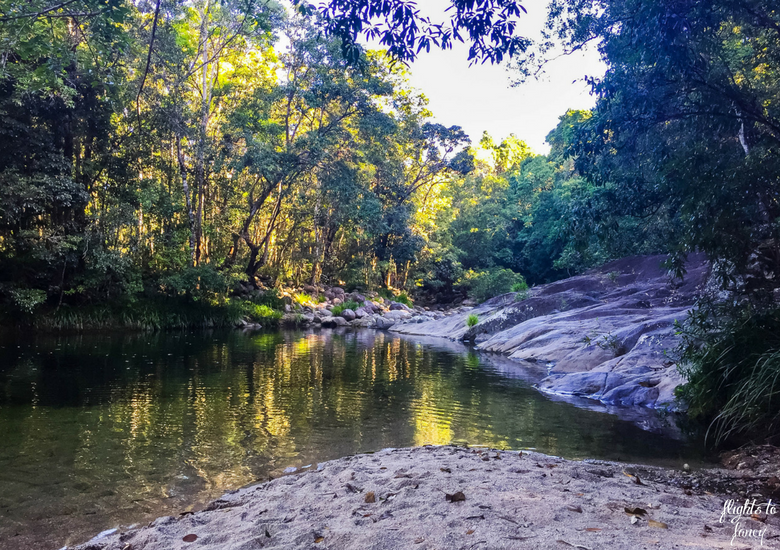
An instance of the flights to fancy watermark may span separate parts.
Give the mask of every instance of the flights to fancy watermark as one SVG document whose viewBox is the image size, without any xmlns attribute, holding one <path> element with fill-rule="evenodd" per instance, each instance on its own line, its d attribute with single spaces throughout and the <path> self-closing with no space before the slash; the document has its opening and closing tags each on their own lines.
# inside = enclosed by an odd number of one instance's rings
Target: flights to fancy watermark
<svg viewBox="0 0 780 550">
<path fill-rule="evenodd" d="M 742 520 L 751 520 L 751 522 L 760 522 L 765 521 L 767 517 L 778 514 L 777 504 L 770 499 L 766 502 L 759 502 L 755 499 L 747 499 L 743 502 L 732 499 L 724 501 L 723 509 L 718 523 L 732 523 L 734 527 L 731 543 L 732 546 L 738 543 L 759 543 L 763 548 L 768 527 L 763 525 L 757 528 L 747 526 Z"/>
</svg>

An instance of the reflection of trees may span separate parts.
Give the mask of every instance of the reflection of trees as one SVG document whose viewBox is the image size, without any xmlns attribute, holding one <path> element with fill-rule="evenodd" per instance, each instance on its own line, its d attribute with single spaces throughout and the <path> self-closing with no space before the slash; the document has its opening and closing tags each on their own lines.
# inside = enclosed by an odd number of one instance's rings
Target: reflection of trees
<svg viewBox="0 0 780 550">
<path fill-rule="evenodd" d="M 97 510 L 104 524 L 158 514 L 211 498 L 287 466 L 307 464 L 361 451 L 413 444 L 463 442 L 501 447 L 533 446 L 542 451 L 572 457 L 593 456 L 626 458 L 669 454 L 668 442 L 609 416 L 556 403 L 486 367 L 476 356 L 438 350 L 385 333 L 367 331 L 341 334 L 327 332 L 202 335 L 154 335 L 146 339 L 106 337 L 38 339 L 29 353 L 4 358 L 13 362 L 0 373 L 0 504 L 17 503 L 13 513 L 22 519 L 42 500 L 51 503 L 41 517 L 76 511 L 68 520 L 71 531 L 79 513 Z M 84 518 L 84 533 L 95 531 L 93 517 Z M 58 402 L 57 384 L 64 388 Z"/>
</svg>

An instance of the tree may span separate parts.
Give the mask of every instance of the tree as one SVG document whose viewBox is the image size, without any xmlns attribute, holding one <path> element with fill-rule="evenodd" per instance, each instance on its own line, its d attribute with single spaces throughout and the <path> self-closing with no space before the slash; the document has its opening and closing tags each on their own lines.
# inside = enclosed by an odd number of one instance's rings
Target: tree
<svg viewBox="0 0 780 550">
<path fill-rule="evenodd" d="M 345 58 L 354 62 L 359 58 L 362 48 L 355 42 L 360 35 L 379 41 L 393 58 L 403 61 L 412 61 L 422 50 L 430 51 L 431 47 L 451 48 L 454 41 L 463 42 L 470 41 L 469 60 L 496 63 L 525 50 L 529 43 L 527 39 L 515 35 L 516 20 L 526 9 L 515 0 L 451 0 L 447 22 L 435 22 L 420 13 L 414 1 L 405 0 L 330 0 L 316 6 L 301 0 L 294 0 L 294 4 L 302 14 L 319 14 L 325 32 L 340 39 Z"/>
<path fill-rule="evenodd" d="M 581 48 L 587 42 L 596 42 L 609 67 L 604 78 L 592 81 L 599 100 L 592 117 L 582 128 L 578 144 L 574 149 L 578 166 L 594 184 L 607 191 L 604 195 L 612 211 L 630 214 L 660 228 L 677 258 L 677 268 L 686 252 L 701 249 L 730 269 L 746 270 L 750 256 L 758 251 L 764 269 L 780 274 L 780 241 L 778 237 L 780 174 L 780 81 L 777 70 L 780 59 L 780 13 L 764 2 L 749 0 L 720 0 L 713 2 L 617 2 L 606 0 L 583 3 L 560 0 L 551 4 L 549 32 L 569 49 Z M 525 66 L 534 61 L 526 56 Z"/>
</svg>

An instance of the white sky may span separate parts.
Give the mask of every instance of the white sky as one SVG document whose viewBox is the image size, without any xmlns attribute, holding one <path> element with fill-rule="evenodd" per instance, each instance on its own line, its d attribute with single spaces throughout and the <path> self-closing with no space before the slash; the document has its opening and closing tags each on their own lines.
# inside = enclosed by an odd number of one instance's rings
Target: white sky
<svg viewBox="0 0 780 550">
<path fill-rule="evenodd" d="M 589 95 L 583 76 L 602 76 L 605 69 L 595 49 L 560 58 L 548 64 L 547 73 L 540 81 L 531 81 L 514 88 L 510 87 L 510 74 L 504 65 L 498 66 L 488 64 L 469 66 L 467 45 L 458 43 L 452 51 L 434 50 L 422 54 L 410 67 L 412 85 L 422 91 L 429 100 L 429 107 L 440 124 L 462 126 L 475 145 L 486 129 L 497 143 L 511 133 L 526 141 L 536 153 L 546 153 L 550 150 L 543 138 L 558 124 L 558 118 L 569 109 L 587 109 L 593 107 L 595 99 Z M 525 0 L 521 3 L 529 13 L 522 17 L 518 26 L 525 36 L 535 37 L 543 25 L 546 17 L 547 0 Z M 444 11 L 449 4 L 448 0 L 418 0 L 418 7 L 433 19 L 443 20 Z"/>
</svg>

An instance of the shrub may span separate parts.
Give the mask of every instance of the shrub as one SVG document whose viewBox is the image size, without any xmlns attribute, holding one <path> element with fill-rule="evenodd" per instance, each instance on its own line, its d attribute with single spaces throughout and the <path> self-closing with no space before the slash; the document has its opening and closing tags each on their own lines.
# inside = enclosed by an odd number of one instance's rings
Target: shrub
<svg viewBox="0 0 780 550">
<path fill-rule="evenodd" d="M 521 292 L 526 291 L 528 290 L 528 286 L 524 280 L 521 281 L 513 284 L 512 283 L 511 290 L 513 292 Z"/>
<path fill-rule="evenodd" d="M 345 309 L 348 309 L 342 304 L 338 305 L 337 305 L 330 309 L 332 313 L 335 317 L 336 316 L 340 315 Z"/>
<path fill-rule="evenodd" d="M 170 294 L 176 296 L 186 296 L 196 301 L 221 301 L 226 297 L 232 282 L 230 276 L 222 273 L 212 266 L 207 266 L 188 267 L 161 279 L 161 286 Z"/>
<path fill-rule="evenodd" d="M 758 433 L 764 437 L 780 434 L 780 320 L 780 308 L 758 314 L 747 308 L 735 311 L 731 308 L 706 306 L 694 310 L 683 327 L 683 342 L 679 369 L 689 382 L 678 389 L 678 396 L 689 404 L 689 416 L 708 425 L 707 436 L 712 436 L 717 444 Z"/>
<path fill-rule="evenodd" d="M 412 301 L 404 291 L 397 296 L 395 297 L 395 301 L 402 304 L 407 305 L 405 306 L 410 307 L 414 306 Z"/>
<path fill-rule="evenodd" d="M 314 302 L 313 298 L 309 295 L 305 293 L 295 293 L 293 296 L 293 300 L 299 305 L 306 305 Z"/>
<path fill-rule="evenodd" d="M 475 314 L 470 314 L 467 319 L 467 326 L 470 328 L 476 325 L 479 321 L 478 316 Z"/>
<path fill-rule="evenodd" d="M 35 309 L 46 300 L 47 294 L 45 291 L 36 289 L 15 289 L 10 291 L 13 303 L 22 312 L 28 314 L 32 314 Z"/>
<path fill-rule="evenodd" d="M 463 284 L 469 288 L 469 295 L 477 301 L 482 302 L 495 296 L 509 292 L 514 288 L 526 287 L 523 276 L 508 269 L 500 269 L 496 270 L 479 272 L 469 272 Z"/>
<path fill-rule="evenodd" d="M 253 302 L 244 302 L 244 315 L 252 321 L 257 323 L 275 326 L 282 317 L 282 313 L 266 305 L 251 303 Z"/>
<path fill-rule="evenodd" d="M 339 305 L 335 306 L 331 309 L 333 315 L 336 316 L 340 315 L 344 310 L 348 309 L 355 310 L 361 306 L 358 302 L 350 300 Z"/>
<path fill-rule="evenodd" d="M 252 302 L 259 305 L 265 305 L 272 309 L 276 309 L 280 310 L 284 308 L 285 303 L 281 294 L 277 289 L 273 288 L 268 290 L 267 290 L 258 296 L 256 295 L 251 298 Z"/>
</svg>

